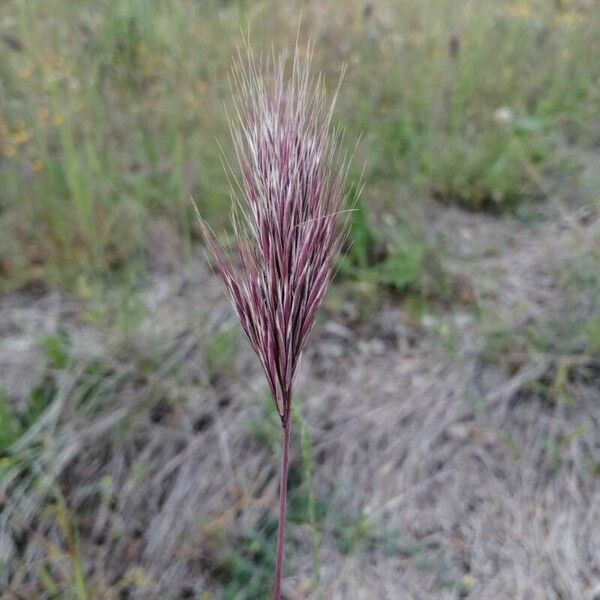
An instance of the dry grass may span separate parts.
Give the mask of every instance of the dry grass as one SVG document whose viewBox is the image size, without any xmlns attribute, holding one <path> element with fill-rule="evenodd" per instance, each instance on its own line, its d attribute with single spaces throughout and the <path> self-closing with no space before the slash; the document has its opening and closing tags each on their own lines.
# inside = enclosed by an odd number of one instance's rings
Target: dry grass
<svg viewBox="0 0 600 600">
<path fill-rule="evenodd" d="M 321 323 L 304 359 L 300 385 L 307 391 L 299 406 L 310 433 L 321 539 L 319 584 L 315 587 L 310 557 L 311 531 L 303 515 L 290 526 L 290 572 L 298 574 L 284 581 L 287 598 L 489 598 L 524 599 L 597 598 L 600 580 L 600 495 L 598 440 L 600 414 L 597 359 L 583 354 L 561 383 L 561 394 L 552 394 L 560 365 L 553 354 L 539 354 L 481 363 L 484 325 L 458 309 L 416 325 L 402 309 L 387 302 L 365 322 L 356 322 L 356 292 Z M 234 317 L 220 299 L 219 285 L 200 264 L 193 276 L 159 276 L 143 295 L 151 311 L 133 336 L 112 348 L 105 340 L 92 352 L 77 341 L 78 329 L 74 327 L 70 367 L 57 373 L 57 393 L 30 444 L 46 440 L 36 453 L 27 453 L 25 436 L 3 514 L 3 553 L 17 562 L 4 574 L 8 597 L 29 597 L 53 586 L 66 595 L 80 563 L 88 598 L 116 598 L 126 590 L 135 598 L 198 597 L 261 597 L 271 583 L 258 540 L 271 540 L 276 483 L 271 445 L 277 443 L 278 426 L 267 401 L 259 368 L 244 343 L 232 354 L 216 354 L 218 336 L 228 331 Z M 537 263 L 552 273 L 552 259 L 542 260 L 545 246 L 560 243 L 562 257 L 568 256 L 573 230 L 551 239 L 543 228 L 535 238 L 526 227 L 510 234 L 525 241 L 498 255 L 495 262 L 511 261 L 507 277 L 495 277 L 493 290 L 482 276 L 476 294 L 488 295 L 501 316 L 529 299 L 534 313 L 539 299 L 517 291 L 530 282 L 529 253 L 537 253 Z M 47 504 L 57 483 L 80 541 L 74 546 L 55 517 L 57 502 Z M 100 365 L 102 388 L 87 398 L 80 390 L 93 363 Z M 561 307 L 561 287 L 542 277 L 537 287 L 555 291 L 544 299 L 547 314 Z M 293 461 L 291 497 L 301 501 L 305 492 L 300 459 Z M 440 344 L 446 327 L 453 327 L 460 351 L 451 353 Z M 73 308 L 57 299 L 57 322 L 73 323 Z M 454 213 L 455 225 L 473 227 L 472 216 Z M 588 240 L 597 235 L 597 220 L 585 222 Z M 5 299 L 2 313 L 8 323 L 12 309 Z M 490 244 L 482 218 L 480 241 Z M 254 580 L 237 564 L 246 560 Z M 485 258 L 475 262 L 474 269 L 487 267 Z M 25 536 L 14 533 L 27 523 Z M 547 224 L 551 232 L 563 221 Z"/>
</svg>

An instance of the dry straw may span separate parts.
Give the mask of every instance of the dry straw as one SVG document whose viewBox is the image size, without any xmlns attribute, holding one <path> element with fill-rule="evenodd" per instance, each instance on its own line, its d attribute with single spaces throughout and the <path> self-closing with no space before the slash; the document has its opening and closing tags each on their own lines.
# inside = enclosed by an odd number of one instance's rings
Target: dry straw
<svg viewBox="0 0 600 600">
<path fill-rule="evenodd" d="M 297 46 L 290 66 L 285 56 L 261 56 L 257 60 L 246 43 L 246 55 L 239 54 L 233 68 L 232 85 L 235 96 L 235 108 L 229 119 L 240 174 L 226 164 L 232 188 L 235 253 L 225 252 L 203 220 L 201 226 L 208 249 L 223 280 L 244 332 L 261 362 L 282 427 L 282 446 L 280 470 L 279 514 L 273 599 L 280 599 L 284 548 L 285 519 L 293 387 L 301 356 L 331 275 L 334 262 L 342 244 L 345 230 L 341 221 L 348 161 L 339 151 L 340 131 L 330 125 L 337 92 L 328 102 L 322 77 L 311 75 L 312 44 L 302 56 Z"/>
</svg>

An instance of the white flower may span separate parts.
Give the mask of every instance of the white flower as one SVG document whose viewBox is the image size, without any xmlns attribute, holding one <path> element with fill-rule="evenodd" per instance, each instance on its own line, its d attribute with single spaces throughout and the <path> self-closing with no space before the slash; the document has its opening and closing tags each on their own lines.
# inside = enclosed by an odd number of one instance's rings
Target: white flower
<svg viewBox="0 0 600 600">
<path fill-rule="evenodd" d="M 501 106 L 494 111 L 493 118 L 497 123 L 502 125 L 506 125 L 510 124 L 513 120 L 514 116 L 512 111 L 509 107 Z"/>
</svg>

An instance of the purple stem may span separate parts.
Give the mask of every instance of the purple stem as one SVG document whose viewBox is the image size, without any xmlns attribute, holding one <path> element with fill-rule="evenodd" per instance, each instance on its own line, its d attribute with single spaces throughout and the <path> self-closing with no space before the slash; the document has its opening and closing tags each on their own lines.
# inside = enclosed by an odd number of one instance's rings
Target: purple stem
<svg viewBox="0 0 600 600">
<path fill-rule="evenodd" d="M 276 554 L 275 576 L 272 599 L 275 600 L 280 600 L 281 594 L 281 584 L 283 568 L 284 552 L 285 527 L 286 523 L 286 511 L 287 489 L 289 458 L 289 450 L 291 434 L 291 415 L 288 415 L 286 420 L 282 424 L 283 428 L 281 460 L 280 465 L 279 509 Z"/>
</svg>

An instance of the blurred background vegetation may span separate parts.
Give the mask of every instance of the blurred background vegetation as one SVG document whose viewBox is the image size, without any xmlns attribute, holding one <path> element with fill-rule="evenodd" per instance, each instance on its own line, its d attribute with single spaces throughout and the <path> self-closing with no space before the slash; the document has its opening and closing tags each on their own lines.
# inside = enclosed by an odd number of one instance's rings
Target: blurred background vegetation
<svg viewBox="0 0 600 600">
<path fill-rule="evenodd" d="M 189 1 L 43 2 L 10 0 L 1 6 L 2 36 L 0 107 L 0 272 L 4 291 L 38 278 L 86 294 L 99 281 L 142 274 L 158 230 L 181 246 L 182 258 L 197 235 L 190 197 L 218 224 L 227 213 L 229 200 L 216 139 L 230 152 L 223 102 L 228 100 L 227 72 L 243 31 L 250 27 L 252 44 L 257 50 L 288 46 L 295 33 L 301 7 L 293 3 Z M 316 39 L 317 65 L 335 85 L 343 64 L 349 65 L 336 117 L 348 130 L 348 141 L 362 137 L 354 160 L 357 170 L 366 164 L 363 220 L 368 222 L 385 212 L 393 221 L 417 223 L 412 206 L 426 196 L 473 210 L 523 213 L 561 189 L 573 197 L 590 192 L 580 186 L 581 153 L 598 145 L 598 11 L 573 2 L 407 2 L 350 2 L 343 11 L 332 11 L 326 2 L 321 10 L 322 24 L 311 10 L 304 18 L 302 34 Z M 404 270 L 412 272 L 423 250 L 416 239 Z M 401 286 L 410 273 L 394 273 L 391 264 L 382 277 Z M 366 256 L 353 258 L 364 267 Z M 368 250 L 357 244 L 358 255 Z"/>
<path fill-rule="evenodd" d="M 69 513 L 69 483 L 41 494 L 39 481 L 61 453 L 49 449 L 44 427 L 73 420 L 84 430 L 107 404 L 116 416 L 124 389 L 158 423 L 172 404 L 155 393 L 156 371 L 169 376 L 179 398 L 191 383 L 219 390 L 240 368 L 234 366 L 241 342 L 234 324 L 201 338 L 207 356 L 202 377 L 179 372 L 172 355 L 186 362 L 175 342 L 164 351 L 141 331 L 153 305 L 144 294 L 164 275 L 193 271 L 202 259 L 192 198 L 216 229 L 227 228 L 230 200 L 220 154 L 232 155 L 225 109 L 230 96 L 227 72 L 247 30 L 255 52 L 290 47 L 301 19 L 301 38 L 316 42 L 315 62 L 333 91 L 346 64 L 335 120 L 346 129 L 346 144 L 355 153 L 348 201 L 357 203 L 351 218 L 350 242 L 325 308 L 336 314 L 346 310 L 349 296 L 357 304 L 348 320 L 360 338 L 385 301 L 403 307 L 412 324 L 431 329 L 448 356 L 459 357 L 461 333 L 449 317 L 462 310 L 477 322 L 477 360 L 501 368 L 507 378 L 545 360 L 527 385 L 551 401 L 568 403 L 570 378 L 580 366 L 598 365 L 600 354 L 600 234 L 593 228 L 600 206 L 600 11 L 595 0 L 330 0 L 295 2 L 268 0 L 4 0 L 0 5 L 0 297 L 8 307 L 55 291 L 78 307 L 68 326 L 35 336 L 41 363 L 28 371 L 30 385 L 19 398 L 0 380 L 0 490 L 32 494 L 59 531 L 52 561 L 69 563 L 68 573 L 42 565 L 24 590 L 44 589 L 47 597 L 112 597 L 90 593 L 79 548 L 77 516 Z M 229 547 L 211 528 L 203 547 L 220 558 L 205 569 L 230 598 L 262 598 L 270 580 L 273 523 L 250 530 Z M 551 273 L 561 300 L 550 308 L 523 309 L 528 298 L 505 299 L 485 261 L 507 251 L 505 266 L 535 291 L 538 283 L 529 278 L 548 253 L 534 246 L 511 261 L 511 244 L 537 230 L 546 242 L 566 215 L 588 230 L 559 248 Z M 344 556 L 361 546 L 389 547 L 388 536 L 351 511 L 338 513 L 325 533 Z M 325 508 L 313 496 L 309 433 L 298 413 L 303 461 L 298 464 L 291 519 L 315 527 Z M 111 341 L 103 357 L 78 357 L 71 338 L 76 327 L 107 331 Z M 263 448 L 273 447 L 278 427 L 261 413 L 238 428 Z M 461 599 L 477 588 L 467 573 L 445 588 Z M 563 449 L 582 432 L 576 428 L 552 442 L 552 470 Z M 108 474 L 97 480 L 104 504 L 120 506 Z M 144 573 L 133 570 L 120 580 L 121 588 L 143 586 Z M 471 250 L 465 227 L 492 245 Z M 195 433 L 212 427 L 214 414 L 194 421 Z M 307 411 L 317 437 L 322 419 Z M 206 292 L 205 304 L 216 305 L 221 299 Z M 358 198 L 356 182 L 362 177 L 364 190 Z"/>
</svg>

